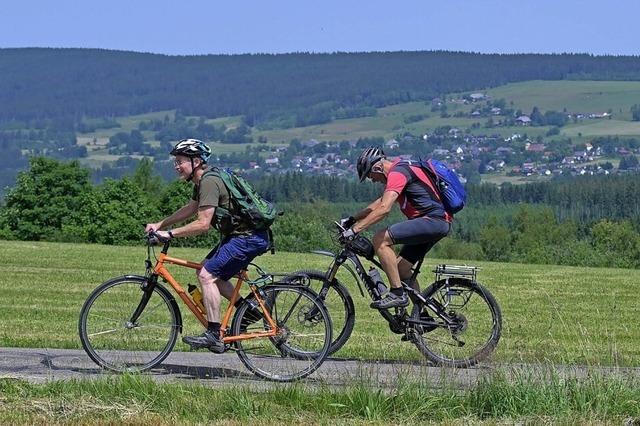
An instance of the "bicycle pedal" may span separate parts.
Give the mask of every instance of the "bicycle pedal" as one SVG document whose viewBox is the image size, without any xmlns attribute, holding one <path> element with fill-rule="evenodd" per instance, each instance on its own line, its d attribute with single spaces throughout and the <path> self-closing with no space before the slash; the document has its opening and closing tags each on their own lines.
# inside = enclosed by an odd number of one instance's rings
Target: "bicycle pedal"
<svg viewBox="0 0 640 426">
<path fill-rule="evenodd" d="M 212 348 L 207 348 L 209 351 L 215 354 L 221 354 L 227 351 L 228 349 L 226 346 L 221 352 L 216 350 Z"/>
<path fill-rule="evenodd" d="M 415 335 L 415 331 L 407 331 L 401 338 L 400 340 L 403 342 L 407 342 L 414 343 L 416 339 Z"/>
</svg>

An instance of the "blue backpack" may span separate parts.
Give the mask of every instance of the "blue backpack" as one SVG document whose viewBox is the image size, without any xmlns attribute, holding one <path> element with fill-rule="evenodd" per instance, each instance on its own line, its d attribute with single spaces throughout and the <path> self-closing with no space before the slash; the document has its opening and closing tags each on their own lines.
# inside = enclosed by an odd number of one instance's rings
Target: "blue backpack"
<svg viewBox="0 0 640 426">
<path fill-rule="evenodd" d="M 444 163 L 434 159 L 422 160 L 418 161 L 420 165 L 432 179 L 439 192 L 441 200 L 446 211 L 452 215 L 463 209 L 467 195 L 464 187 L 455 172 L 447 167 Z"/>
</svg>

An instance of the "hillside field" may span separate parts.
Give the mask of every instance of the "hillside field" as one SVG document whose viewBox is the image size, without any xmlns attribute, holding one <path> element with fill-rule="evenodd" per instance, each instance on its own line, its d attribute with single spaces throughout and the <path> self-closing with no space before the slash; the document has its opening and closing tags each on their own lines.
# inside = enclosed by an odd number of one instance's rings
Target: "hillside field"
<svg viewBox="0 0 640 426">
<path fill-rule="evenodd" d="M 632 81 L 530 81 L 510 84 L 476 92 L 486 93 L 492 100 L 505 99 L 510 108 L 519 109 L 528 115 L 535 105 L 543 112 L 548 110 L 565 111 L 569 113 L 600 113 L 612 110 L 612 119 L 585 119 L 575 123 L 569 122 L 556 137 L 570 137 L 577 142 L 600 136 L 614 135 L 625 136 L 640 136 L 640 122 L 631 122 L 630 107 L 640 101 L 640 82 Z M 292 139 L 330 141 L 355 140 L 359 138 L 378 137 L 389 139 L 408 132 L 417 135 L 433 132 L 437 127 L 449 125 L 463 130 L 477 123 L 481 127 L 470 130 L 474 134 L 497 134 L 506 138 L 515 133 L 526 133 L 530 138 L 544 137 L 550 127 L 525 127 L 520 126 L 485 128 L 487 117 L 453 117 L 457 113 L 469 114 L 474 106 L 450 101 L 461 98 L 463 92 L 446 95 L 448 112 L 452 117 L 442 118 L 438 112 L 432 112 L 430 102 L 410 102 L 379 108 L 377 116 L 334 120 L 330 123 L 283 129 L 263 130 L 253 127 L 252 134 L 254 140 L 265 136 L 269 145 L 287 145 Z M 137 128 L 140 122 L 154 119 L 161 120 L 167 115 L 173 120 L 174 110 L 115 118 L 121 128 L 101 129 L 88 133 L 78 134 L 79 144 L 88 146 L 89 156 L 81 162 L 94 167 L 106 161 L 115 161 L 120 155 L 109 155 L 105 147 L 109 137 L 118 132 L 129 132 Z M 247 145 L 234 145 L 210 142 L 214 152 L 219 154 L 244 151 Z M 207 124 L 222 125 L 233 128 L 240 124 L 241 118 L 237 116 L 206 119 Z M 407 123 L 407 117 L 425 115 L 425 119 Z M 151 139 L 146 143 L 155 144 L 160 143 Z M 142 133 L 148 137 L 153 133 L 146 131 Z"/>
<path fill-rule="evenodd" d="M 640 271 L 631 270 L 478 262 L 482 269 L 478 277 L 498 299 L 503 313 L 503 335 L 492 361 L 501 363 L 542 362 L 632 366 L 640 363 L 640 331 L 638 320 L 637 284 L 640 280 Z M 143 274 L 146 253 L 144 246 L 128 247 L 32 242 L 0 241 L 1 264 L 0 271 L 0 346 L 12 347 L 81 348 L 77 333 L 78 316 L 84 300 L 97 285 L 109 278 L 129 273 Z M 383 319 L 368 307 L 369 300 L 361 297 L 355 284 L 342 276 L 343 281 L 349 288 L 356 303 L 356 324 L 351 340 L 335 356 L 350 358 L 418 361 L 422 359 L 416 348 L 399 340 L 400 336 L 391 333 Z M 319 255 L 279 252 L 261 256 L 256 262 L 270 271 L 290 271 L 306 268 L 325 270 L 330 259 Z M 432 277 L 431 268 L 440 263 L 465 264 L 461 259 L 428 259 L 423 268 L 421 283 L 423 287 Z M 171 250 L 173 256 L 198 260 L 207 253 L 205 249 L 176 249 Z M 189 312 L 182 306 L 186 334 L 199 334 L 201 329 Z M 196 282 L 193 271 L 172 267 L 172 271 L 183 284 Z M 179 342 L 175 350 L 187 350 L 186 346 Z"/>
</svg>

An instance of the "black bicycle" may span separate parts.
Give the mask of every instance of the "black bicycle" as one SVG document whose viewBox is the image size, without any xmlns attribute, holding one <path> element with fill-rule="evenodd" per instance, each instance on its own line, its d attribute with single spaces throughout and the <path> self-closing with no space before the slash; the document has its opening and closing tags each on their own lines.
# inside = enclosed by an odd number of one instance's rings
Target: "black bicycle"
<svg viewBox="0 0 640 426">
<path fill-rule="evenodd" d="M 412 304 L 409 308 L 380 309 L 380 313 L 388 323 L 392 332 L 404 335 L 403 339 L 414 343 L 425 357 L 436 364 L 457 367 L 472 366 L 485 358 L 495 349 L 501 336 L 502 318 L 499 306 L 493 295 L 475 279 L 480 268 L 472 266 L 439 265 L 434 269 L 435 281 L 421 293 L 403 282 Z M 336 254 L 324 251 L 314 251 L 314 253 L 332 257 L 333 261 L 326 272 L 314 270 L 303 270 L 295 272 L 290 279 L 294 280 L 305 275 L 313 289 L 317 291 L 331 315 L 334 337 L 329 352 L 334 353 L 344 345 L 351 335 L 355 321 L 355 307 L 349 291 L 336 277 L 341 266 L 348 270 L 358 284 L 360 292 L 364 298 L 363 284 L 373 301 L 381 299 L 387 290 L 380 278 L 378 270 L 371 267 L 367 273 L 359 257 L 363 257 L 382 270 L 381 264 L 375 259 L 373 245 L 366 237 L 359 235 L 351 241 L 339 239 L 341 250 Z M 415 264 L 410 282 L 414 283 L 424 259 Z M 337 222 L 338 231 L 345 231 Z"/>
</svg>

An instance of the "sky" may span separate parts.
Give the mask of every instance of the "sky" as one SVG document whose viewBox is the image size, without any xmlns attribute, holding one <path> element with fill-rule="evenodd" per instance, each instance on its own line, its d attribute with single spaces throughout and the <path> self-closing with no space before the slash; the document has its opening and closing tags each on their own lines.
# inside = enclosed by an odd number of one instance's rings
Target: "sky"
<svg viewBox="0 0 640 426">
<path fill-rule="evenodd" d="M 624 55 L 640 55 L 640 1 L 636 0 L 501 0 L 421 0 L 370 1 L 336 0 L 235 0 L 229 1 L 203 0 L 112 0 L 108 1 L 40 0 L 2 0 L 0 11 L 0 47 L 67 47 L 98 48 L 178 55 L 257 53 L 452 50 L 488 53 L 580 53 Z"/>
</svg>

